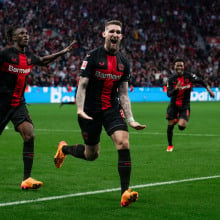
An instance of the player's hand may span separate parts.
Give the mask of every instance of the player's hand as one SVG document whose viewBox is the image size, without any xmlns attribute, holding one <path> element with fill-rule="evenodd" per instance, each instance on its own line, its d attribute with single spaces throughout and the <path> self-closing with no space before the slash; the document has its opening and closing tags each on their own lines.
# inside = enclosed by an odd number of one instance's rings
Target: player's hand
<svg viewBox="0 0 220 220">
<path fill-rule="evenodd" d="M 146 128 L 146 125 L 142 125 L 139 123 L 135 121 L 131 121 L 133 122 L 129 122 L 129 125 L 133 128 L 137 130 L 142 130 Z"/>
<path fill-rule="evenodd" d="M 71 44 L 67 47 L 64 49 L 65 53 L 66 53 L 72 50 L 73 49 L 75 44 L 76 44 L 76 40 L 73 40 Z"/>
<path fill-rule="evenodd" d="M 178 81 L 175 88 L 178 89 L 180 89 L 182 87 L 182 83 L 179 81 Z"/>
<path fill-rule="evenodd" d="M 89 116 L 83 111 L 78 111 L 77 114 L 79 117 L 90 120 L 93 120 L 93 118 Z"/>
<path fill-rule="evenodd" d="M 209 93 L 212 98 L 215 98 L 215 93 L 214 92 L 210 90 Z"/>
</svg>

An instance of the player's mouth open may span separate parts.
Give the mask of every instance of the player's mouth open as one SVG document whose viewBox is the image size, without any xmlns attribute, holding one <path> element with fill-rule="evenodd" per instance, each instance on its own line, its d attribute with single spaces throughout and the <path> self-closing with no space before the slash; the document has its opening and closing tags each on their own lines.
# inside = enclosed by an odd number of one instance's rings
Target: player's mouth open
<svg viewBox="0 0 220 220">
<path fill-rule="evenodd" d="M 117 43 L 117 39 L 110 39 L 110 40 L 112 44 L 116 44 Z"/>
</svg>

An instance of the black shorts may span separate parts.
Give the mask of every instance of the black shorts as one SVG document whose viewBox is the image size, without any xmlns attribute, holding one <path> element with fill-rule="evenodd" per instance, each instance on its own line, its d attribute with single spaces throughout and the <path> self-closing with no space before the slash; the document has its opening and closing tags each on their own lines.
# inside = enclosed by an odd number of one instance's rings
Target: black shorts
<svg viewBox="0 0 220 220">
<path fill-rule="evenodd" d="M 167 109 L 166 119 L 169 120 L 177 119 L 181 118 L 186 120 L 187 121 L 189 120 L 190 112 L 190 107 L 188 106 L 179 107 L 177 106 L 169 105 Z"/>
<path fill-rule="evenodd" d="M 5 127 L 8 123 L 11 120 L 14 125 L 15 131 L 17 127 L 17 126 L 23 122 L 26 121 L 31 122 L 29 123 L 33 124 L 27 109 L 25 104 L 22 104 L 15 108 L 7 105 L 5 105 L 2 103 L 0 103 L 0 134 L 2 133 Z"/>
<path fill-rule="evenodd" d="M 128 131 L 127 123 L 126 122 L 122 114 L 121 113 L 121 109 L 119 109 L 111 108 L 104 111 L 98 113 L 86 112 L 89 116 L 93 117 L 93 120 L 89 120 L 78 117 L 79 126 L 80 126 L 82 134 L 85 144 L 90 145 L 94 145 L 99 143 L 100 141 L 100 136 L 102 131 L 102 127 L 103 125 L 108 135 L 111 136 L 115 131 L 120 130 Z"/>
</svg>

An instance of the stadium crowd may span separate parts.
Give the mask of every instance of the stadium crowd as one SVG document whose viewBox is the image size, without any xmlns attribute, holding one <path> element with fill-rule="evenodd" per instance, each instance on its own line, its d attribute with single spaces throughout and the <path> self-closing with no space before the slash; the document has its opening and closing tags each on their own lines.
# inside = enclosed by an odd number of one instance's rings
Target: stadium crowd
<svg viewBox="0 0 220 220">
<path fill-rule="evenodd" d="M 198 74 L 213 87 L 220 87 L 220 54 L 219 50 L 220 46 L 220 18 L 219 11 L 220 5 L 219 1 L 209 0 L 211 1 L 178 0 L 174 1 L 164 0 L 95 0 L 97 1 L 87 0 L 78 1 L 60 0 L 0 0 L 0 49 L 6 47 L 8 43 L 6 38 L 7 30 L 10 26 L 15 24 L 24 25 L 28 30 L 30 34 L 30 49 L 36 54 L 41 56 L 53 53 L 63 48 L 74 39 L 78 40 L 73 53 L 69 53 L 55 61 L 46 68 L 35 67 L 28 78 L 28 85 L 35 86 L 65 86 L 69 85 L 76 86 L 77 82 L 77 78 L 82 60 L 88 51 L 103 44 L 103 40 L 101 36 L 105 21 L 112 19 L 118 19 L 122 21 L 123 25 L 123 31 L 122 52 L 126 53 L 131 62 L 131 66 L 132 72 L 130 84 L 136 87 L 138 86 L 143 87 L 162 86 L 166 84 L 168 78 L 173 70 L 173 61 L 176 56 L 184 57 L 187 69 Z M 216 41 L 209 41 L 213 39 Z"/>
</svg>

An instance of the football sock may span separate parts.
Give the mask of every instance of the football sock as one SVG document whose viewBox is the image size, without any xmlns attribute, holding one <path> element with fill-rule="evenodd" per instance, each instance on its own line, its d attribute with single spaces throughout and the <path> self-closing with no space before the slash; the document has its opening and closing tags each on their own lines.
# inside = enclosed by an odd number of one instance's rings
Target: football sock
<svg viewBox="0 0 220 220">
<path fill-rule="evenodd" d="M 123 194 L 129 187 L 131 171 L 131 162 L 130 153 L 129 149 L 124 149 L 122 150 L 118 150 L 118 170 L 120 178 L 121 186 L 121 194 Z"/>
<path fill-rule="evenodd" d="M 168 125 L 167 132 L 167 137 L 169 146 L 172 146 L 172 142 L 173 132 L 174 125 Z"/>
<path fill-rule="evenodd" d="M 179 130 L 184 130 L 186 127 L 178 125 Z"/>
<path fill-rule="evenodd" d="M 32 166 L 33 162 L 34 154 L 34 141 L 32 138 L 32 140 L 25 142 L 24 141 L 23 148 L 23 155 L 24 171 L 24 175 L 23 180 L 24 180 L 30 177 L 31 175 Z"/>
<path fill-rule="evenodd" d="M 87 160 L 86 159 L 84 154 L 85 148 L 85 146 L 81 144 L 77 144 L 77 145 L 70 146 L 68 145 L 63 147 L 62 150 L 64 154 L 70 154 L 75 157 L 83 159 Z"/>
</svg>

